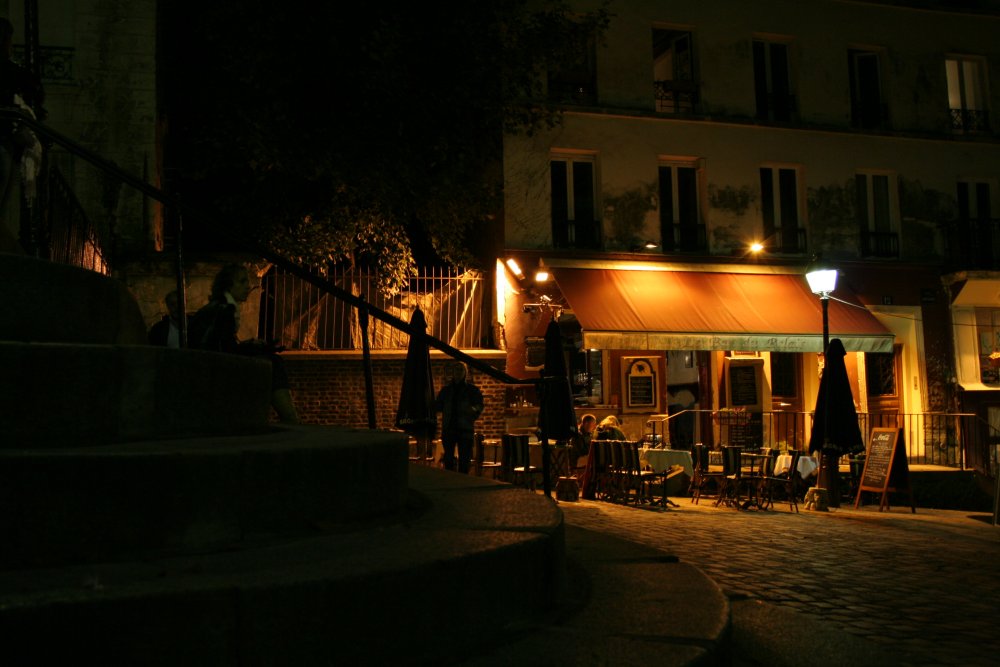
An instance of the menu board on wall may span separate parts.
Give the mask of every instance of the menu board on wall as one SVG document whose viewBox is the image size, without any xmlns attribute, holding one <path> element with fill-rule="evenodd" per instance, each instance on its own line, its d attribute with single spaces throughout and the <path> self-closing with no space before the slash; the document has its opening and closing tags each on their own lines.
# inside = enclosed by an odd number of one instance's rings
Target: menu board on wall
<svg viewBox="0 0 1000 667">
<path fill-rule="evenodd" d="M 732 407 L 740 407 L 753 406 L 759 403 L 756 366 L 747 365 L 730 365 L 730 372 L 731 394 Z"/>
<path fill-rule="evenodd" d="M 637 376 L 633 375 L 628 378 L 628 401 L 630 406 L 652 406 L 656 405 L 654 379 L 652 376 Z"/>
</svg>

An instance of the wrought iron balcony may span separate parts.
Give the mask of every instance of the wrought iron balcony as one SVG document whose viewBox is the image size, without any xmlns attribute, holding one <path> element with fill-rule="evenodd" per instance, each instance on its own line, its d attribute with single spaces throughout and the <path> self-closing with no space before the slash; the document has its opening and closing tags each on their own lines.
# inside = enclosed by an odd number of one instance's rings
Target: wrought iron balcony
<svg viewBox="0 0 1000 667">
<path fill-rule="evenodd" d="M 597 250 L 602 248 L 601 225 L 600 221 L 591 221 L 569 220 L 553 220 L 553 247 L 558 248 L 569 248 Z"/>
<path fill-rule="evenodd" d="M 989 112 L 986 110 L 956 109 L 950 109 L 951 121 L 951 128 L 954 130 L 969 133 L 981 133 L 989 131 Z"/>
<path fill-rule="evenodd" d="M 704 252 L 708 250 L 706 225 L 702 224 L 675 224 L 666 229 L 662 240 L 664 252 Z"/>
<path fill-rule="evenodd" d="M 899 257 L 899 243 L 898 234 L 894 232 L 876 232 L 868 230 L 862 230 L 860 236 L 860 245 L 861 255 L 867 257 Z"/>
<path fill-rule="evenodd" d="M 692 113 L 698 100 L 698 87 L 694 81 L 686 80 L 663 80 L 654 82 L 654 92 L 657 112 L 673 114 L 682 113 Z"/>
<path fill-rule="evenodd" d="M 795 228 L 783 229 L 778 229 L 769 237 L 766 244 L 767 250 L 773 253 L 792 254 L 803 254 L 807 252 L 806 231 L 804 228 Z"/>
<path fill-rule="evenodd" d="M 992 270 L 1000 270 L 1000 219 L 991 218 L 989 219 L 961 219 L 948 224 L 945 228 L 945 235 L 948 262 L 953 270 L 971 269 Z"/>
</svg>

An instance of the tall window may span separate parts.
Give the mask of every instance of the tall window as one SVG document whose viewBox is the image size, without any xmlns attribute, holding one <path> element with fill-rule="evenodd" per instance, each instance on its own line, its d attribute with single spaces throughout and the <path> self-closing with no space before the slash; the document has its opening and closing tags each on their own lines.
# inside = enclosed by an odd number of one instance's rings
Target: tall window
<svg viewBox="0 0 1000 667">
<path fill-rule="evenodd" d="M 895 368 L 895 353 L 865 353 L 866 388 L 869 397 L 892 396 L 897 395 Z"/>
<path fill-rule="evenodd" d="M 692 46 L 692 36 L 690 32 L 654 28 L 652 32 L 653 52 L 654 87 L 656 102 L 656 111 L 666 113 L 691 113 L 697 101 L 697 88 L 694 76 L 694 62 Z"/>
<path fill-rule="evenodd" d="M 550 165 L 552 230 L 554 248 L 575 248 L 600 249 L 600 222 L 596 219 L 595 182 L 595 164 L 593 156 L 553 156 Z"/>
<path fill-rule="evenodd" d="M 753 40 L 753 60 L 755 83 L 756 115 L 760 120 L 779 121 L 790 121 L 795 111 L 795 102 L 791 87 L 789 55 L 789 46 L 784 43 Z"/>
<path fill-rule="evenodd" d="M 661 231 L 661 243 L 663 251 L 701 251 L 707 249 L 707 239 L 704 226 L 700 218 L 699 203 L 699 181 L 697 164 L 693 161 L 663 162 L 658 169 L 659 205 L 659 212 Z"/>
<path fill-rule="evenodd" d="M 851 99 L 851 116 L 852 126 L 864 129 L 875 129 L 884 127 L 887 121 L 887 114 L 883 99 L 879 53 L 871 51 L 849 50 L 849 72 Z"/>
<path fill-rule="evenodd" d="M 959 235 L 958 243 L 965 260 L 971 262 L 971 268 L 997 268 L 1000 264 L 1000 230 L 992 212 L 991 193 L 992 188 L 990 181 L 974 181 L 970 180 L 957 182 L 957 197 L 959 221 Z"/>
<path fill-rule="evenodd" d="M 954 130 L 970 133 L 988 131 L 989 122 L 985 90 L 985 65 L 981 59 L 961 56 L 954 56 L 945 59 L 951 126 Z"/>
<path fill-rule="evenodd" d="M 803 253 L 806 249 L 805 229 L 800 228 L 800 202 L 797 169 L 788 167 L 761 167 L 760 171 L 761 191 L 761 204 L 765 242 L 770 251 L 786 253 Z"/>
<path fill-rule="evenodd" d="M 566 59 L 556 68 L 548 71 L 548 94 L 550 99 L 557 102 L 594 105 L 597 101 L 596 86 L 596 38 L 591 32 L 582 26 L 576 26 Z"/>
<path fill-rule="evenodd" d="M 862 253 L 867 256 L 888 257 L 895 257 L 899 256 L 898 223 L 898 199 L 895 175 L 880 173 L 857 173 L 856 178 L 856 217 L 860 227 Z"/>
</svg>

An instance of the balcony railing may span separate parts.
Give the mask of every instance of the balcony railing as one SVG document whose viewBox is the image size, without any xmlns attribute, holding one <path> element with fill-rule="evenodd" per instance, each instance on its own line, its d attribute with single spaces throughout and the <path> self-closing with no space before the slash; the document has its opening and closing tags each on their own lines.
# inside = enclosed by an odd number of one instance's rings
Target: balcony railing
<svg viewBox="0 0 1000 667">
<path fill-rule="evenodd" d="M 708 248 L 706 224 L 673 224 L 668 230 L 668 234 L 663 235 L 663 252 L 706 252 Z"/>
<path fill-rule="evenodd" d="M 862 229 L 860 241 L 861 255 L 867 257 L 899 257 L 899 243 L 898 234 L 894 232 L 876 232 Z"/>
<path fill-rule="evenodd" d="M 601 227 L 600 221 L 592 220 L 563 220 L 553 220 L 553 244 L 555 248 L 568 248 L 598 250 L 602 248 Z"/>
<path fill-rule="evenodd" d="M 966 133 L 981 133 L 989 131 L 989 112 L 986 110 L 958 109 L 950 108 L 951 128 L 954 130 Z"/>
<path fill-rule="evenodd" d="M 990 218 L 988 219 L 968 219 L 955 221 L 947 224 L 945 228 L 948 262 L 953 270 L 967 269 L 1000 270 L 1000 219 Z"/>
<path fill-rule="evenodd" d="M 654 82 L 654 94 L 656 102 L 656 112 L 673 114 L 684 113 L 692 113 L 698 101 L 698 87 L 694 81 L 684 80 L 663 80 Z"/>
<path fill-rule="evenodd" d="M 768 237 L 767 249 L 771 252 L 775 253 L 792 254 L 802 254 L 807 252 L 807 241 L 806 230 L 803 228 L 777 228 L 772 235 Z"/>
</svg>

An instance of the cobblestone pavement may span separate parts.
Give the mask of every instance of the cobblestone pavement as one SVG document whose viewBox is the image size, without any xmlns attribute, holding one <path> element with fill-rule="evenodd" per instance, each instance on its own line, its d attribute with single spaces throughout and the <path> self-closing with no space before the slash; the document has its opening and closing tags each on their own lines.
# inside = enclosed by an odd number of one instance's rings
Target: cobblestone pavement
<svg viewBox="0 0 1000 667">
<path fill-rule="evenodd" d="M 701 567 L 733 600 L 756 599 L 822 618 L 848 632 L 898 651 L 900 665 L 1000 665 L 1000 526 L 991 526 L 988 515 L 956 511 L 898 508 L 880 514 L 876 507 L 840 508 L 827 513 L 806 511 L 795 515 L 783 502 L 772 511 L 738 511 L 703 502 L 697 506 L 678 498 L 679 507 L 666 509 L 639 508 L 598 501 L 559 503 L 569 524 L 653 546 Z"/>
</svg>

